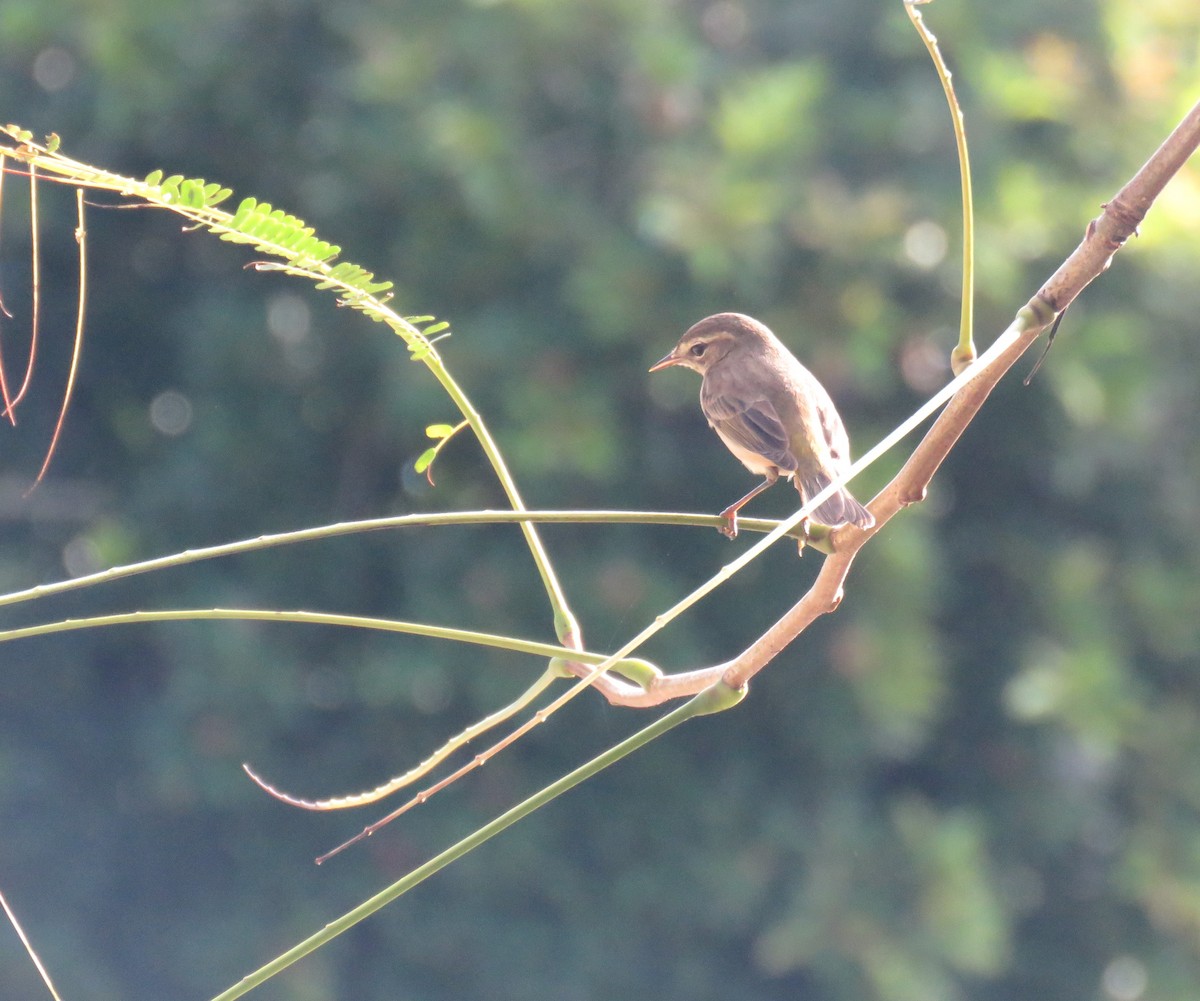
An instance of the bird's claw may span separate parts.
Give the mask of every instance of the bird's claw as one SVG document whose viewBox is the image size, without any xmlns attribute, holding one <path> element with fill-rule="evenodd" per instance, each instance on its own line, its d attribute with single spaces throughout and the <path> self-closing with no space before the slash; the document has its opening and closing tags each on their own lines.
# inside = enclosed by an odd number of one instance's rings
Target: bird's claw
<svg viewBox="0 0 1200 1001">
<path fill-rule="evenodd" d="M 737 512 L 725 510 L 721 514 L 722 524 L 718 525 L 718 531 L 727 538 L 732 540 L 738 536 Z"/>
</svg>

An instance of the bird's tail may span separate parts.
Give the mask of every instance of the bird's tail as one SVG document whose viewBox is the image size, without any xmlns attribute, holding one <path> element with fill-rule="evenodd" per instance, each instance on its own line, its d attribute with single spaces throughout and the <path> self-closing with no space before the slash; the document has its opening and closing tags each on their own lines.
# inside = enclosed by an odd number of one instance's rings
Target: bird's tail
<svg viewBox="0 0 1200 1001">
<path fill-rule="evenodd" d="M 874 516 L 843 487 L 832 495 L 813 511 L 813 520 L 832 527 L 848 523 L 867 530 L 875 525 Z M 831 481 L 823 473 L 815 473 L 805 477 L 795 476 L 795 483 L 804 503 L 829 485 Z"/>
</svg>

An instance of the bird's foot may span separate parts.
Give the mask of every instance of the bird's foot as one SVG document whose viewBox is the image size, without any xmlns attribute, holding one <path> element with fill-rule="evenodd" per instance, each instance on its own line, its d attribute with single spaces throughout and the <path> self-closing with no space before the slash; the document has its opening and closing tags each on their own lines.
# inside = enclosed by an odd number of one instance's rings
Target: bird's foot
<svg viewBox="0 0 1200 1001">
<path fill-rule="evenodd" d="M 727 538 L 731 540 L 735 539 L 738 535 L 737 512 L 735 507 L 721 512 L 720 517 L 723 523 L 718 526 L 718 531 Z"/>
</svg>

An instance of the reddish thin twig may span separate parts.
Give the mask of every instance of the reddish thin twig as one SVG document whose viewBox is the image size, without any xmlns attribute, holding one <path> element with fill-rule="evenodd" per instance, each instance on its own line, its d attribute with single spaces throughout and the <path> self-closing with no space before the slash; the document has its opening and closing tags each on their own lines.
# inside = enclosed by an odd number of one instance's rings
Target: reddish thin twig
<svg viewBox="0 0 1200 1001">
<path fill-rule="evenodd" d="M 86 232 L 84 222 L 84 210 L 83 189 L 76 189 L 78 222 L 75 236 L 79 247 L 79 279 L 77 317 L 73 351 L 59 415 L 42 465 L 33 484 L 26 493 L 30 493 L 42 480 L 54 455 L 71 401 L 82 350 L 87 287 L 86 280 Z"/>
</svg>

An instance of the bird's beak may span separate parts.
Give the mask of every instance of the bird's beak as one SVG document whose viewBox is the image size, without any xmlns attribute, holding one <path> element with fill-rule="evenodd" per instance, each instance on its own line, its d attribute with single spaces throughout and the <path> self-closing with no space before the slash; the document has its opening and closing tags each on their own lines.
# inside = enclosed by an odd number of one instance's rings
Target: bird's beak
<svg viewBox="0 0 1200 1001">
<path fill-rule="evenodd" d="M 672 351 L 651 366 L 648 371 L 655 372 L 660 370 L 680 363 L 681 359 Z"/>
</svg>

